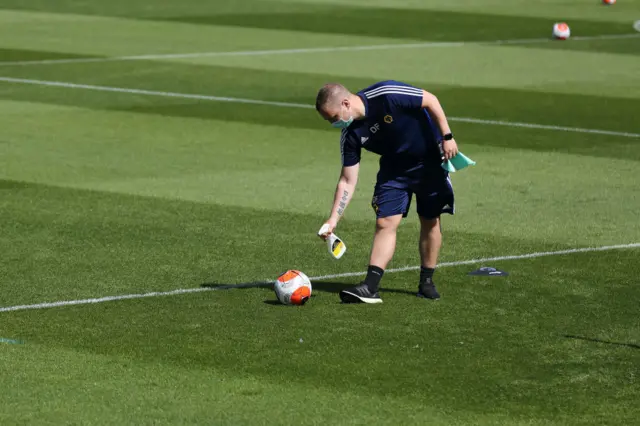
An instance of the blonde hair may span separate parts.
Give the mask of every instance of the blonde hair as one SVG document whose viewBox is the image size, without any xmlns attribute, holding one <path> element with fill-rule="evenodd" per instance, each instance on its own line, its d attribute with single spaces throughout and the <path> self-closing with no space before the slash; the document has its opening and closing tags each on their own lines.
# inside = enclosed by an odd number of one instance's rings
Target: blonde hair
<svg viewBox="0 0 640 426">
<path fill-rule="evenodd" d="M 336 83 L 328 83 L 323 86 L 318 92 L 316 99 L 316 109 L 319 111 L 323 110 L 329 105 L 349 96 L 350 92 L 346 87 L 340 84 Z"/>
</svg>

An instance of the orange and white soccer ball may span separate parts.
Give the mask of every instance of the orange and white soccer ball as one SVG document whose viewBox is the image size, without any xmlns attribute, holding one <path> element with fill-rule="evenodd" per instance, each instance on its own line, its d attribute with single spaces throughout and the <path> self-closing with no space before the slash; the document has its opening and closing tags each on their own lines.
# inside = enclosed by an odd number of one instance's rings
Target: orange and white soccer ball
<svg viewBox="0 0 640 426">
<path fill-rule="evenodd" d="M 608 5 L 612 5 L 616 3 L 616 0 L 603 0 L 603 3 Z"/>
<path fill-rule="evenodd" d="M 311 283 L 308 277 L 302 272 L 295 270 L 288 270 L 277 278 L 274 284 L 274 290 L 279 301 L 284 304 L 289 305 L 304 305 L 309 299 L 311 295 L 312 289 Z"/>
<path fill-rule="evenodd" d="M 554 24 L 553 29 L 553 37 L 557 39 L 564 40 L 568 39 L 570 36 L 570 29 L 569 27 L 566 23 L 563 22 Z"/>
</svg>

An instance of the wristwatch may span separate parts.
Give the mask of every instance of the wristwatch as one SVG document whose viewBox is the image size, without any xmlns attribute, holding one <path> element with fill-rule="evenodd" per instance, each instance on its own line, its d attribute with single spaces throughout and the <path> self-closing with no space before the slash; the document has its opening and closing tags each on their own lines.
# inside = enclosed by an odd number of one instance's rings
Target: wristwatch
<svg viewBox="0 0 640 426">
<path fill-rule="evenodd" d="M 448 133 L 444 135 L 443 136 L 443 140 L 446 141 L 451 140 L 453 139 L 453 135 L 452 133 Z"/>
</svg>

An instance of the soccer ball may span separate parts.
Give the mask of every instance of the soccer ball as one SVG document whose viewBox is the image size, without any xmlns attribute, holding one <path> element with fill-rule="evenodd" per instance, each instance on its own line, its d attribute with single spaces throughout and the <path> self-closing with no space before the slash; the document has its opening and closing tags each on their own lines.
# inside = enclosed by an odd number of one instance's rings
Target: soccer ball
<svg viewBox="0 0 640 426">
<path fill-rule="evenodd" d="M 566 23 L 563 22 L 554 24 L 553 29 L 553 37 L 560 40 L 565 40 L 569 38 L 570 36 L 570 29 L 569 27 Z"/>
<path fill-rule="evenodd" d="M 274 284 L 274 290 L 277 297 L 280 302 L 287 305 L 303 305 L 310 299 L 312 288 L 311 283 L 308 277 L 302 272 L 295 270 L 288 270 L 277 278 Z"/>
<path fill-rule="evenodd" d="M 603 3 L 608 5 L 612 5 L 616 3 L 616 0 L 603 0 Z"/>
</svg>

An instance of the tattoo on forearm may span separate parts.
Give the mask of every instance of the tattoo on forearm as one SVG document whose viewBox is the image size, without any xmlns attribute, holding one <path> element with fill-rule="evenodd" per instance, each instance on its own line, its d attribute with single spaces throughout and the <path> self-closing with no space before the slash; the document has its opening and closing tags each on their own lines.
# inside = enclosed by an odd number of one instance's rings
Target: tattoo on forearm
<svg viewBox="0 0 640 426">
<path fill-rule="evenodd" d="M 339 204 L 339 209 L 338 207 L 337 214 L 340 216 L 342 216 L 346 207 L 346 203 L 349 195 L 348 191 L 344 190 L 341 200 Z"/>
</svg>

